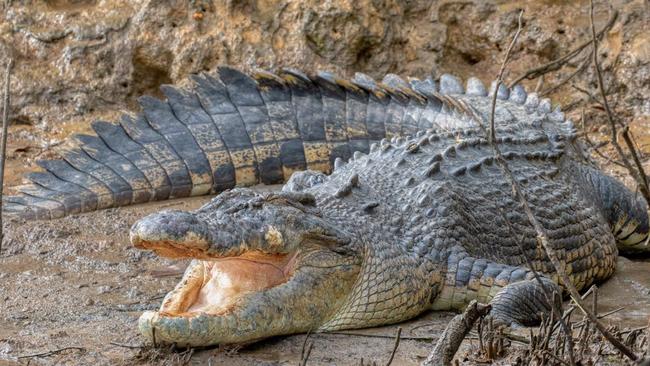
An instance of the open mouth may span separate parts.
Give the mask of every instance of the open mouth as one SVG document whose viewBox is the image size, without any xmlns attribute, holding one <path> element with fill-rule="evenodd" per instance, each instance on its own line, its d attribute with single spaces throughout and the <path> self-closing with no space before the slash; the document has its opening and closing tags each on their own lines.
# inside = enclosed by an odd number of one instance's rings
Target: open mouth
<svg viewBox="0 0 650 366">
<path fill-rule="evenodd" d="M 135 224 L 131 232 L 131 240 L 136 248 L 153 251 L 157 254 L 169 258 L 189 258 L 194 259 L 185 272 L 182 281 L 165 297 L 158 313 L 168 317 L 195 317 L 199 315 L 220 316 L 229 314 L 244 297 L 276 287 L 289 281 L 294 274 L 299 250 L 280 252 L 272 249 L 282 249 L 283 240 L 281 235 L 276 229 L 270 228 L 265 232 L 265 240 L 275 245 L 265 250 L 252 248 L 244 241 L 230 238 L 214 238 L 206 224 L 194 214 L 180 211 L 168 211 L 152 215 Z M 214 244 L 220 241 L 222 245 Z"/>
<path fill-rule="evenodd" d="M 136 222 L 131 229 L 130 240 L 136 248 L 153 251 L 162 257 L 192 259 L 180 282 L 165 297 L 158 311 L 145 311 L 138 320 L 138 325 L 143 336 L 153 341 L 180 345 L 205 346 L 220 344 L 246 343 L 271 336 L 302 332 L 317 328 L 333 316 L 341 307 L 357 278 L 360 268 L 359 258 L 342 249 L 350 240 L 320 217 L 299 208 L 301 203 L 282 196 L 266 198 L 270 203 L 259 204 L 264 198 L 241 191 L 232 191 L 232 202 L 223 203 L 220 198 L 197 212 L 165 211 L 150 215 Z"/>
<path fill-rule="evenodd" d="M 268 254 L 257 251 L 251 251 L 235 257 L 219 258 L 193 261 L 186 271 L 183 278 L 174 291 L 168 294 L 162 304 L 159 312 L 168 316 L 190 317 L 202 313 L 209 315 L 221 316 L 227 314 L 235 307 L 239 300 L 249 294 L 273 288 L 287 282 L 293 275 L 297 253 L 289 254 Z"/>
</svg>

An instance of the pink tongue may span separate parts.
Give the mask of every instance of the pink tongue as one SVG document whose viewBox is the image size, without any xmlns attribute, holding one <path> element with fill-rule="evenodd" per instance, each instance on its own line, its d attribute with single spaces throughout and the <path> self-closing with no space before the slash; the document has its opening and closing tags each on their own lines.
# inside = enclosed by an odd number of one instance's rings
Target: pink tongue
<svg viewBox="0 0 650 366">
<path fill-rule="evenodd" d="M 204 312 L 214 314 L 219 314 L 226 311 L 241 297 L 245 294 L 270 288 L 285 282 L 287 279 L 284 274 L 282 260 L 270 260 L 266 258 L 262 261 L 257 261 L 253 259 L 231 258 L 222 260 L 205 262 L 204 283 L 194 304 L 189 307 L 188 312 Z"/>
</svg>

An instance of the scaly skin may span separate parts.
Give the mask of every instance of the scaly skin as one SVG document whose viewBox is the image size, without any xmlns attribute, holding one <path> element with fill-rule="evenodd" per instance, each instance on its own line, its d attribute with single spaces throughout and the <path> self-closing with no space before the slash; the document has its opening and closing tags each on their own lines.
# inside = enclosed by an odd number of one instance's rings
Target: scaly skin
<svg viewBox="0 0 650 366">
<path fill-rule="evenodd" d="M 264 195 L 243 188 L 225 192 L 195 212 L 168 211 L 148 216 L 135 224 L 130 233 L 134 245 L 166 255 L 173 249 L 173 256 L 199 258 L 189 269 L 184 280 L 166 297 L 160 312 L 146 312 L 140 319 L 140 331 L 150 339 L 154 331 L 157 340 L 197 346 L 251 341 L 270 336 L 309 331 L 327 331 L 375 326 L 403 321 L 429 309 L 462 309 L 472 300 L 492 304 L 491 316 L 501 323 L 523 325 L 534 325 L 550 307 L 517 245 L 518 240 L 535 269 L 544 274 L 554 273 L 552 265 L 536 242 L 536 233 L 512 195 L 511 187 L 496 164 L 483 132 L 474 116 L 487 116 L 489 98 L 478 96 L 438 96 L 445 104 L 440 121 L 444 131 L 420 133 L 414 139 L 397 139 L 373 145 L 368 155 L 358 154 L 348 163 L 336 162 L 337 169 L 329 176 L 312 171 L 294 174 L 281 192 Z M 571 124 L 553 120 L 553 115 L 528 111 L 518 103 L 500 100 L 497 106 L 497 141 L 524 193 L 578 290 L 608 278 L 614 272 L 619 249 L 638 248 L 648 234 L 647 208 L 617 181 L 584 164 Z M 291 274 L 282 284 L 247 292 L 226 310 L 214 313 L 187 311 L 194 298 L 190 292 L 205 285 L 210 277 L 189 281 L 199 266 L 248 253 L 285 254 L 295 259 Z M 541 278 L 549 289 L 561 292 L 555 275 Z M 172 308 L 166 304 L 185 304 Z"/>
</svg>

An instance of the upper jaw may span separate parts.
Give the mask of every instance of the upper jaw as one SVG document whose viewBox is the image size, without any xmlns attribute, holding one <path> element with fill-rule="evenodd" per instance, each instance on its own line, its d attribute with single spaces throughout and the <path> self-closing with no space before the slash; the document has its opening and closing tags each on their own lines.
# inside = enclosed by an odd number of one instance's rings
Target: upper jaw
<svg viewBox="0 0 650 366">
<path fill-rule="evenodd" d="M 215 209 L 207 206 L 195 212 L 172 210 L 155 213 L 147 216 L 135 223 L 130 230 L 130 239 L 134 246 L 141 249 L 153 250 L 162 256 L 174 258 L 200 258 L 205 259 L 237 256 L 250 251 L 258 251 L 270 254 L 288 254 L 299 250 L 307 242 L 337 250 L 346 250 L 351 240 L 349 234 L 341 230 L 316 214 L 312 208 L 308 213 L 294 203 L 285 205 L 272 203 L 260 204 L 256 202 L 257 207 L 236 211 Z"/>
<path fill-rule="evenodd" d="M 208 226 L 193 213 L 175 210 L 161 212 L 147 216 L 134 224 L 130 231 L 130 241 L 137 248 L 141 249 L 152 250 L 163 256 L 173 258 L 183 257 L 200 258 L 209 250 L 212 241 Z"/>
<path fill-rule="evenodd" d="M 284 254 L 291 252 L 296 248 L 287 247 L 281 232 L 272 225 L 264 225 L 261 220 L 237 221 L 225 215 L 217 220 L 202 212 L 189 212 L 177 210 L 170 210 L 156 213 L 146 216 L 134 224 L 130 231 L 130 241 L 136 248 L 155 251 L 159 255 L 171 258 L 185 258 L 208 259 L 237 256 L 249 251 L 256 250 L 267 253 Z"/>
</svg>

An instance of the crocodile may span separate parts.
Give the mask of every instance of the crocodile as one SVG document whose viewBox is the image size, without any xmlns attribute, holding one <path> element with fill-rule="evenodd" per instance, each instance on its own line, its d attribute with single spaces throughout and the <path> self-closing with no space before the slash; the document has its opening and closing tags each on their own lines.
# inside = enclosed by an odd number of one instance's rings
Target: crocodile
<svg viewBox="0 0 650 366">
<path fill-rule="evenodd" d="M 26 218 L 53 218 L 84 211 L 176 197 L 222 192 L 196 211 L 166 210 L 146 216 L 131 226 L 131 244 L 166 257 L 193 259 L 178 285 L 165 297 L 159 310 L 145 312 L 138 321 L 141 334 L 154 341 L 194 346 L 251 342 L 275 335 L 369 327 L 403 321 L 428 310 L 463 309 L 472 299 L 491 304 L 491 317 L 507 325 L 534 325 L 549 308 L 543 287 L 562 293 L 562 285 L 498 163 L 486 132 L 494 93 L 496 97 L 494 116 L 496 142 L 574 285 L 580 290 L 613 274 L 618 253 L 647 252 L 648 220 L 646 204 L 621 183 L 593 167 L 585 157 L 573 125 L 559 109 L 520 86 L 509 88 L 494 82 L 489 90 L 477 78 L 469 78 L 465 87 L 457 77 L 445 74 L 437 82 L 387 75 L 380 83 L 361 73 L 348 82 L 324 71 L 312 77 L 291 68 L 276 74 L 259 71 L 250 76 L 229 67 L 220 67 L 216 74 L 195 76 L 192 91 L 163 86 L 167 101 L 142 98 L 143 114 L 125 117 L 119 124 L 93 123 L 97 136 L 76 136 L 79 145 L 61 153 L 63 159 L 40 162 L 45 171 L 27 176 L 31 183 L 5 202 L 6 212 Z M 280 191 L 260 193 L 245 186 L 287 181 Z"/>
</svg>

